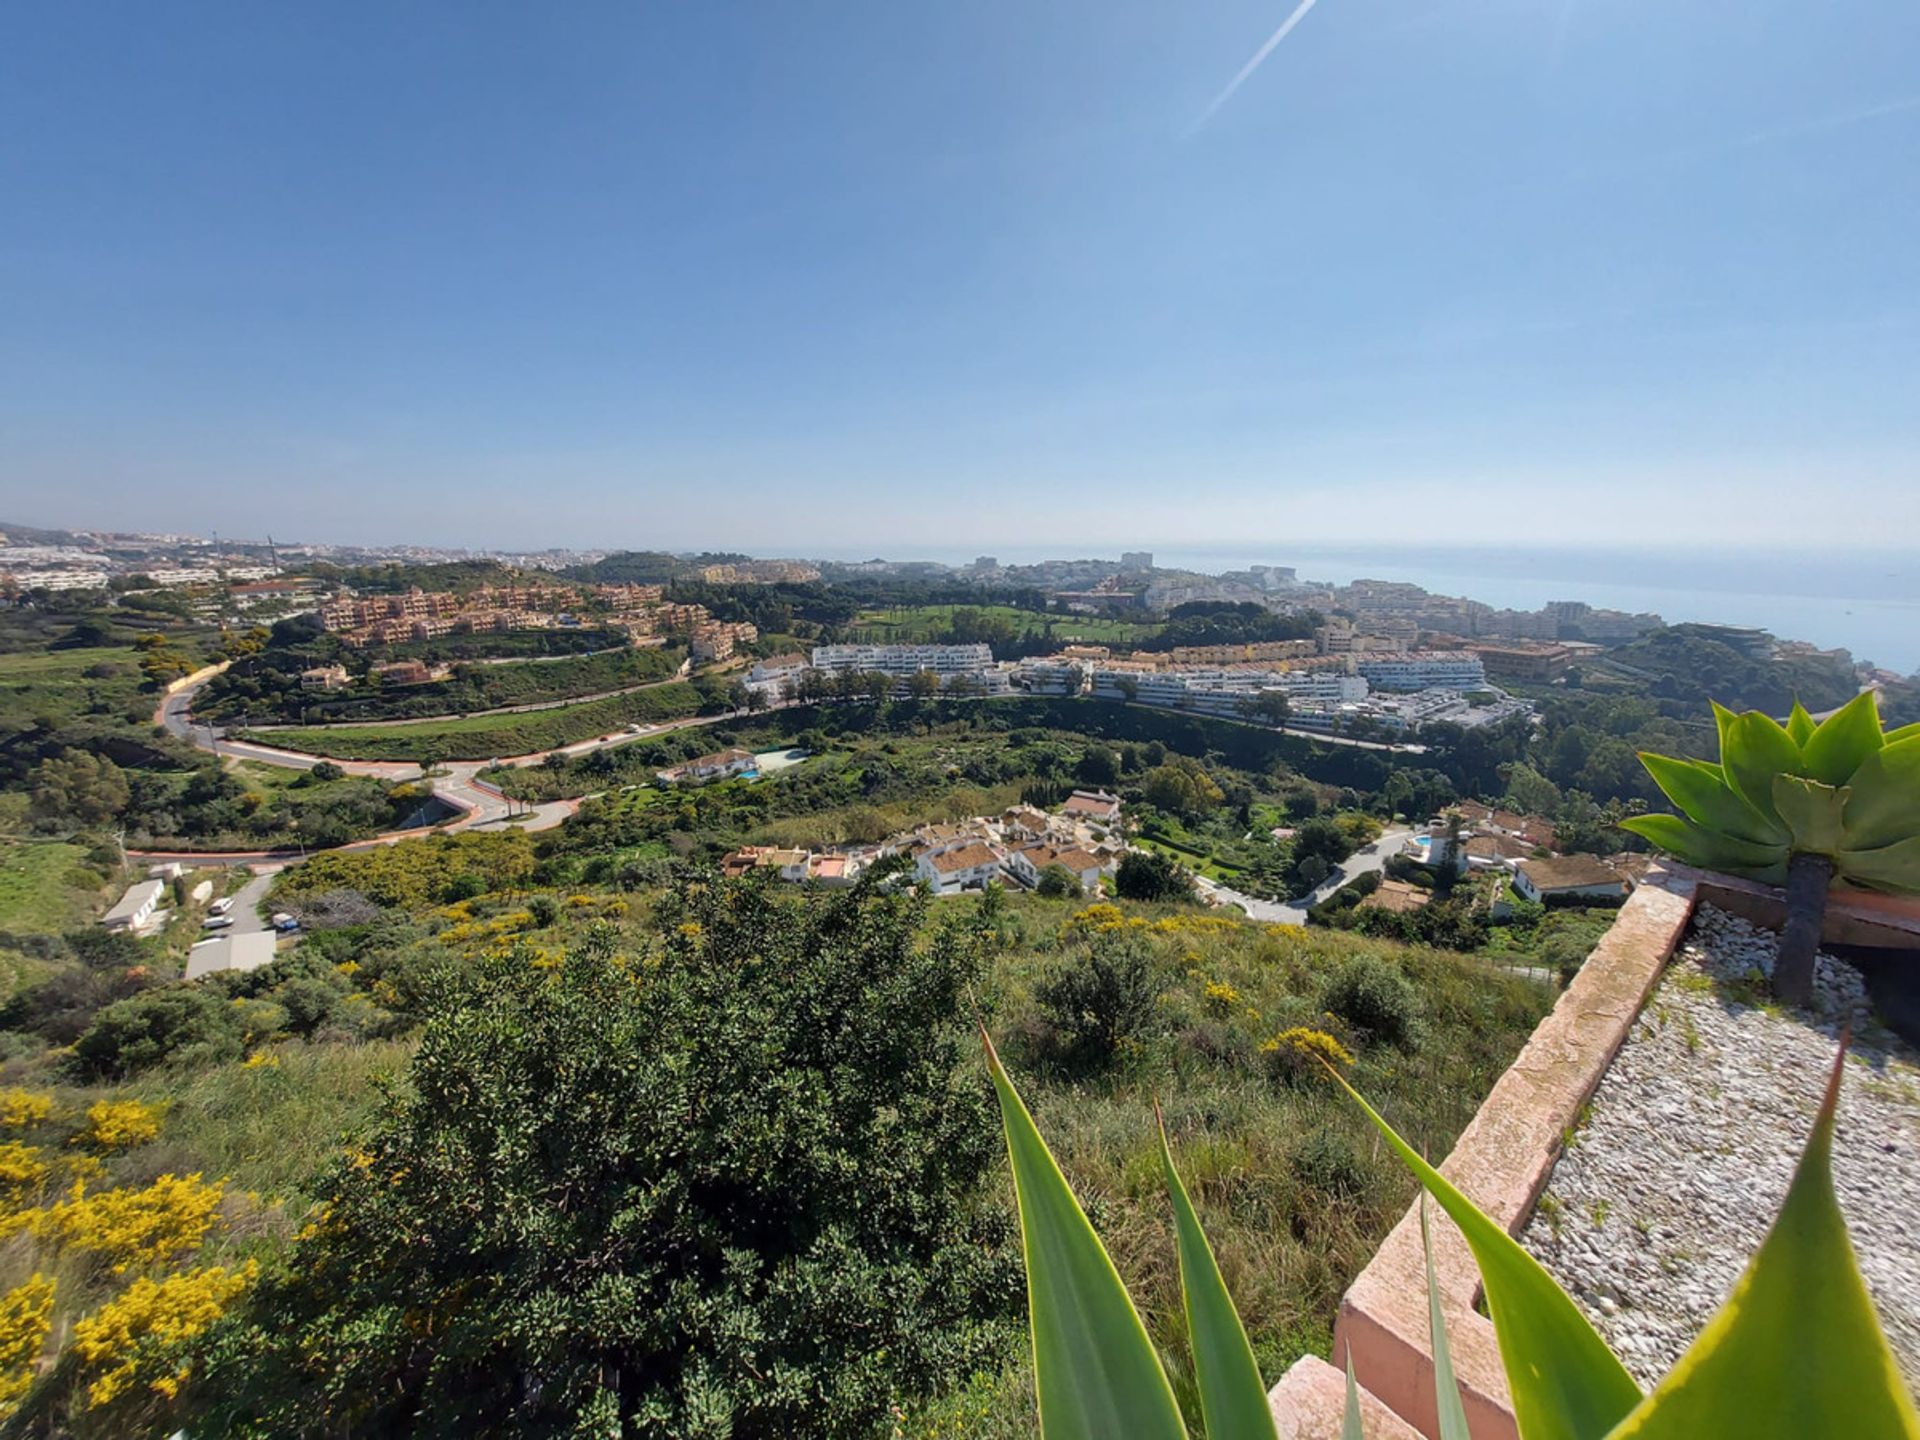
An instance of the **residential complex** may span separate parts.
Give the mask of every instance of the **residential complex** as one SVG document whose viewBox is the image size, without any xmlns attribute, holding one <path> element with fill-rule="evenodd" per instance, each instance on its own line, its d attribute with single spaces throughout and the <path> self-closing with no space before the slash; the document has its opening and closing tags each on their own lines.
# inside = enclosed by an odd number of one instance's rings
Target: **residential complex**
<svg viewBox="0 0 1920 1440">
<path fill-rule="evenodd" d="M 1010 687 L 1007 672 L 995 664 L 989 645 L 980 643 L 951 645 L 885 645 L 843 644 L 815 646 L 810 657 L 813 670 L 838 673 L 877 673 L 904 679 L 921 673 L 934 675 L 942 688 L 967 687 L 978 693 L 1006 693 Z"/>
</svg>

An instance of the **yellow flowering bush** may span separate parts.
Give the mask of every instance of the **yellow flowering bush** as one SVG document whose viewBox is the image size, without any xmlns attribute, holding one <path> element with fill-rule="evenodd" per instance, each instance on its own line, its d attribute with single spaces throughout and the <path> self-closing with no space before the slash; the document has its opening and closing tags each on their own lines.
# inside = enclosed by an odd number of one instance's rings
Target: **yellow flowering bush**
<svg viewBox="0 0 1920 1440">
<path fill-rule="evenodd" d="M 128 1149 L 152 1141 L 159 1134 L 161 1110 L 136 1100 L 97 1102 L 87 1110 L 88 1126 L 78 1139 L 102 1150 Z"/>
<path fill-rule="evenodd" d="M 186 1176 L 164 1175 L 143 1190 L 110 1190 L 87 1195 L 77 1185 L 74 1197 L 43 1212 L 35 1230 L 70 1246 L 102 1255 L 116 1275 L 138 1265 L 165 1262 L 198 1247 L 213 1224 L 224 1190 L 220 1183 L 206 1184 L 198 1173 Z"/>
<path fill-rule="evenodd" d="M 1236 987 L 1224 981 L 1210 981 L 1205 984 L 1203 992 L 1203 1002 L 1209 1012 L 1223 1018 L 1239 1005 L 1241 997 Z"/>
<path fill-rule="evenodd" d="M 1339 1039 L 1323 1030 L 1297 1026 L 1282 1031 L 1262 1044 L 1261 1050 L 1276 1078 L 1292 1081 L 1318 1075 L 1323 1061 L 1337 1069 L 1350 1067 L 1356 1058 Z"/>
<path fill-rule="evenodd" d="M 0 1129 L 17 1131 L 27 1129 L 44 1122 L 50 1117 L 54 1104 L 52 1096 L 15 1087 L 0 1090 Z"/>
<path fill-rule="evenodd" d="M 37 1272 L 26 1283 L 0 1297 L 0 1416 L 6 1416 L 30 1389 L 35 1377 L 35 1366 L 51 1328 L 55 1283 Z"/>
<path fill-rule="evenodd" d="M 73 1328 L 73 1351 L 87 1370 L 96 1372 L 87 1389 L 89 1407 L 106 1405 L 142 1379 L 155 1391 L 170 1398 L 177 1393 L 184 1376 L 169 1360 L 168 1351 L 205 1330 L 258 1275 L 257 1261 L 232 1268 L 215 1266 L 177 1273 L 157 1282 L 144 1276 Z"/>
<path fill-rule="evenodd" d="M 0 1142 L 0 1196 L 15 1200 L 27 1192 L 37 1190 L 49 1174 L 49 1168 L 37 1149 L 17 1142 Z"/>
</svg>

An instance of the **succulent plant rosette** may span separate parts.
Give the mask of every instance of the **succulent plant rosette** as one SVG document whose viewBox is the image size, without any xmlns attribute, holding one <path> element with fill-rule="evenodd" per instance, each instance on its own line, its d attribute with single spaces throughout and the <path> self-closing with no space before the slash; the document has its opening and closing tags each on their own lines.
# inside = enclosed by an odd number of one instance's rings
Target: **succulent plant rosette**
<svg viewBox="0 0 1920 1440">
<path fill-rule="evenodd" d="M 1787 888 L 1787 910 L 1772 981 L 1777 997 L 1805 1005 L 1812 999 L 1814 955 L 1822 932 L 1827 892 L 1836 883 L 1895 893 L 1920 894 L 1920 724 L 1883 732 L 1874 693 L 1867 690 L 1817 724 L 1797 701 L 1785 726 L 1758 710 L 1737 714 L 1715 703 L 1720 749 L 1719 763 L 1642 753 L 1641 761 L 1680 814 L 1651 814 L 1623 820 L 1622 825 L 1689 865 Z"/>
</svg>

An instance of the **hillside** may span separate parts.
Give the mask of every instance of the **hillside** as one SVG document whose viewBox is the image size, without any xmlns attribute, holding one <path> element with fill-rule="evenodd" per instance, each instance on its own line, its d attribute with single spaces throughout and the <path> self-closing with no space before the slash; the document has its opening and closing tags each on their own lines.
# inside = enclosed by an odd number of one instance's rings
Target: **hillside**
<svg viewBox="0 0 1920 1440">
<path fill-rule="evenodd" d="M 765 891 L 750 880 L 637 893 L 590 886 L 548 890 L 528 836 L 419 840 L 362 855 L 335 854 L 286 874 L 269 903 L 301 908 L 315 928 L 303 946 L 254 974 L 180 983 L 178 941 L 164 937 L 75 951 L 57 932 L 72 917 L 14 912 L 20 923 L 46 922 L 51 971 L 8 1006 L 1 1080 L 27 1120 L 14 1128 L 23 1175 L 6 1210 L 38 1236 L 20 1259 L 62 1276 L 51 1313 L 60 1327 L 109 1300 L 126 1278 L 77 1268 L 75 1241 L 37 1221 L 66 1183 L 68 1136 L 89 1133 L 91 1107 L 139 1100 L 154 1121 L 125 1144 L 80 1143 L 103 1161 L 88 1185 L 103 1194 L 147 1194 L 155 1175 L 199 1173 L 226 1198 L 192 1238 L 141 1263 L 147 1273 L 195 1275 L 256 1261 L 274 1281 L 234 1312 L 240 1324 L 271 1323 L 325 1256 L 294 1239 L 320 1199 L 341 1196 L 340 1136 L 373 1116 L 379 1076 L 404 1070 L 417 1035 L 452 1037 L 473 1000 L 455 1002 L 498 968 L 564 985 L 571 953 L 643 957 L 718 977 L 719 913 L 761 913 L 755 946 L 794 926 L 886 926 L 897 912 L 911 952 L 960 944 L 980 968 L 939 1024 L 954 1027 L 961 1084 L 984 1099 L 977 1049 L 960 1042 L 976 1008 L 1000 1039 L 1063 1163 L 1092 1204 L 1119 1263 L 1172 1343 L 1173 1260 L 1154 1177 L 1151 1101 L 1160 1095 L 1188 1178 L 1270 1378 L 1305 1349 L 1325 1350 L 1336 1296 L 1409 1196 L 1404 1175 L 1377 1160 L 1359 1117 L 1298 1061 L 1289 1029 L 1321 1029 L 1356 1056 L 1353 1075 L 1416 1141 L 1441 1154 L 1546 1005 L 1545 990 L 1474 960 L 1331 933 L 1252 925 L 1198 911 L 1002 897 L 934 903 Z M 983 1310 L 975 1380 L 944 1397 L 897 1390 L 913 1409 L 908 1434 L 1022 1434 L 1024 1361 L 1007 1294 Z M 76 1436 L 106 1435 L 167 1408 L 143 1383 L 95 1409 L 72 1387 L 98 1371 L 78 1367 L 34 1392 L 39 1413 L 66 1416 Z M 972 1198 L 995 1248 L 1008 1243 L 1006 1185 L 994 1157 Z M 214 1383 L 243 1384 L 215 1355 Z M 270 1367 L 248 1371 L 243 1385 L 272 1384 Z M 983 1156 L 998 1155 L 984 1108 Z M 184 1190 L 166 1203 L 196 1206 L 201 1192 Z"/>
</svg>

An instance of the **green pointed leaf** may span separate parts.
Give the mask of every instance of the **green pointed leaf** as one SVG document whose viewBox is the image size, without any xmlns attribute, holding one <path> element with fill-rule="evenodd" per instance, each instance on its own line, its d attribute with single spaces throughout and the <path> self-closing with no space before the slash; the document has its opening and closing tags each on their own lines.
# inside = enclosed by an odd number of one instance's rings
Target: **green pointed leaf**
<svg viewBox="0 0 1920 1440">
<path fill-rule="evenodd" d="M 1786 728 L 1790 737 L 1804 750 L 1807 741 L 1815 731 L 1816 726 L 1811 716 L 1797 698 L 1793 704 Z"/>
<path fill-rule="evenodd" d="M 1799 1440 L 1803 1437 L 1844 1435 L 1850 1440 L 1916 1440 L 1920 1425 L 1860 1275 L 1831 1180 L 1831 1144 L 1844 1064 L 1843 1050 L 1781 1212 L 1726 1303 L 1659 1386 L 1612 1432 L 1613 1440 L 1697 1440 L 1711 1436 L 1737 1436 L 1744 1440 Z"/>
<path fill-rule="evenodd" d="M 1404 1142 L 1344 1079 L 1334 1075 L 1463 1233 L 1478 1265 L 1513 1401 L 1518 1432 L 1528 1440 L 1600 1440 L 1641 1401 L 1639 1388 L 1578 1309 L 1534 1258 Z"/>
<path fill-rule="evenodd" d="M 1831 856 L 1843 847 L 1843 812 L 1851 790 L 1844 786 L 1838 788 L 1798 776 L 1780 775 L 1773 779 L 1774 806 L 1791 832 L 1789 850 Z"/>
<path fill-rule="evenodd" d="M 1920 833 L 1920 730 L 1912 738 L 1889 744 L 1874 753 L 1856 770 L 1844 816 L 1847 849 L 1871 849 L 1891 844 Z"/>
<path fill-rule="evenodd" d="M 1365 1440 L 1359 1397 L 1350 1351 L 1346 1365 L 1346 1398 L 1342 1428 L 1342 1440 Z"/>
<path fill-rule="evenodd" d="M 1047 1440 L 1101 1440 L 1121 1434 L 1152 1440 L 1184 1440 L 1186 1433 L 1172 1390 L 1149 1337 L 1105 1249 L 1079 1205 L 983 1030 L 990 1070 L 1000 1104 L 1016 1192 L 1028 1282 L 1030 1320 L 1041 1435 Z"/>
<path fill-rule="evenodd" d="M 1820 724 L 1803 749 L 1804 775 L 1834 786 L 1847 782 L 1863 762 L 1883 745 L 1883 738 L 1874 691 L 1863 691 Z"/>
<path fill-rule="evenodd" d="M 1783 827 L 1751 806 L 1727 785 L 1721 767 L 1704 761 L 1678 759 L 1645 752 L 1638 757 L 1665 794 L 1687 816 L 1701 827 L 1740 839 L 1760 843 L 1783 843 L 1787 835 Z"/>
<path fill-rule="evenodd" d="M 1718 737 L 1719 752 L 1723 760 L 1728 750 L 1732 730 L 1739 717 L 1737 713 L 1723 706 L 1719 702 L 1710 700 L 1710 705 L 1715 719 Z"/>
<path fill-rule="evenodd" d="M 1431 1346 L 1433 1353 L 1439 1440 L 1472 1440 L 1450 1357 L 1450 1348 L 1437 1285 L 1428 1217 L 1427 1197 L 1423 1191 L 1420 1201 L 1420 1219 L 1425 1260 Z"/>
<path fill-rule="evenodd" d="M 1754 879 L 1773 884 L 1785 883 L 1788 852 L 1785 845 L 1761 845 L 1706 830 L 1679 816 L 1651 814 L 1621 819 L 1620 827 L 1639 835 L 1682 862 L 1705 869 Z"/>
<path fill-rule="evenodd" d="M 1883 737 L 1883 745 L 1890 745 L 1914 739 L 1920 738 L 1920 722 L 1916 722 L 1885 733 Z"/>
<path fill-rule="evenodd" d="M 1866 850 L 1843 850 L 1835 858 L 1836 876 L 1842 880 L 1880 890 L 1903 893 L 1920 893 L 1920 837 L 1914 837 L 1887 846 Z"/>
<path fill-rule="evenodd" d="M 1174 1210 L 1183 1299 L 1208 1440 L 1277 1440 L 1274 1419 L 1247 1337 L 1185 1188 L 1177 1173 L 1162 1120 L 1159 1125 L 1163 1168 Z"/>
<path fill-rule="evenodd" d="M 1772 781 L 1775 774 L 1802 774 L 1803 768 L 1801 752 L 1784 729 L 1770 717 L 1756 710 L 1736 716 L 1728 729 L 1721 756 L 1722 768 L 1729 786 L 1763 815 L 1779 820 L 1773 808 Z"/>
</svg>

